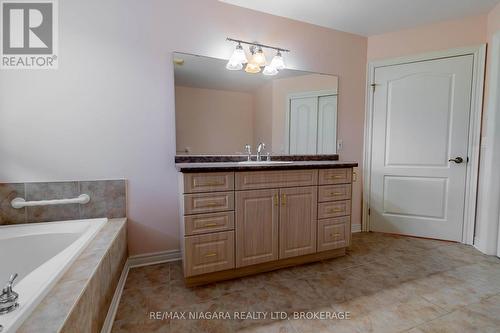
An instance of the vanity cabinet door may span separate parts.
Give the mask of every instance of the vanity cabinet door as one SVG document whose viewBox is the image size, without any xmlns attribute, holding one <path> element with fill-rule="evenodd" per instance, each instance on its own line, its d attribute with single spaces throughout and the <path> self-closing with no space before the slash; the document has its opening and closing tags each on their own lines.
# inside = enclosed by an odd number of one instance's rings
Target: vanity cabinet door
<svg viewBox="0 0 500 333">
<path fill-rule="evenodd" d="M 269 190 L 256 190 L 236 192 L 236 267 L 241 267 L 266 262 L 273 261 L 278 259 L 278 225 L 279 203 L 279 189 L 271 189 Z"/>
<path fill-rule="evenodd" d="M 297 188 L 286 188 L 280 190 L 281 197 L 280 204 L 280 216 L 279 239 L 280 249 L 279 258 L 281 259 L 308 254 L 316 252 L 317 216 L 317 187 L 301 187 Z"/>
</svg>

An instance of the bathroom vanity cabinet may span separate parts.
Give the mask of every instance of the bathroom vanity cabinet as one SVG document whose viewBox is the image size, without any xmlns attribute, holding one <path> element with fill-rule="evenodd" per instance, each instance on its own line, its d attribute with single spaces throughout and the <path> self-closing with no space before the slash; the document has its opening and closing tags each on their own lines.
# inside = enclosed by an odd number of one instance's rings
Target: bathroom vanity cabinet
<svg viewBox="0 0 500 333">
<path fill-rule="evenodd" d="M 212 172 L 182 172 L 180 178 L 180 194 L 183 267 L 185 280 L 188 285 L 194 285 L 212 282 L 344 255 L 350 241 L 350 231 L 352 167 L 310 169 L 240 171 L 236 170 Z"/>
</svg>

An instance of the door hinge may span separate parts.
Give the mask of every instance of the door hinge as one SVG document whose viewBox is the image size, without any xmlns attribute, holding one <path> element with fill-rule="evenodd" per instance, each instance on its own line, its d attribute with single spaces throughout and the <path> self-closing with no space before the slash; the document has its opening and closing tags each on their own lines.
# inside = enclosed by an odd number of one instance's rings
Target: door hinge
<svg viewBox="0 0 500 333">
<path fill-rule="evenodd" d="M 373 83 L 369 85 L 372 87 L 372 91 L 375 92 L 376 86 L 380 85 L 379 84 Z"/>
<path fill-rule="evenodd" d="M 371 208 L 368 208 L 368 215 L 371 215 Z"/>
</svg>

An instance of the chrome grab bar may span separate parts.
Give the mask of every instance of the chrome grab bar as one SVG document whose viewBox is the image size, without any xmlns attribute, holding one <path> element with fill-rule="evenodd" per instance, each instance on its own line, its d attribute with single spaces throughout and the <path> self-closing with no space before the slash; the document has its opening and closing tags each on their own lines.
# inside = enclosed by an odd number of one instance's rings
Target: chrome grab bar
<svg viewBox="0 0 500 333">
<path fill-rule="evenodd" d="M 87 194 L 82 194 L 77 197 L 78 198 L 64 199 L 43 200 L 37 201 L 27 201 L 23 198 L 18 197 L 14 198 L 11 202 L 11 206 L 16 209 L 27 207 L 40 206 L 53 205 L 76 204 L 87 204 L 90 200 L 90 196 Z"/>
</svg>

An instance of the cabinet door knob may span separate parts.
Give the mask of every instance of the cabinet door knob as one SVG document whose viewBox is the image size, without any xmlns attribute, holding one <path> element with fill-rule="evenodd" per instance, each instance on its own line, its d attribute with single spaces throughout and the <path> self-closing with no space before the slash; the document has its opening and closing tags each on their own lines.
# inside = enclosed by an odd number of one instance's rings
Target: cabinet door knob
<svg viewBox="0 0 500 333">
<path fill-rule="evenodd" d="M 286 198 L 286 194 L 282 194 L 282 200 L 281 198 L 282 206 L 285 206 L 287 203 Z"/>
</svg>

